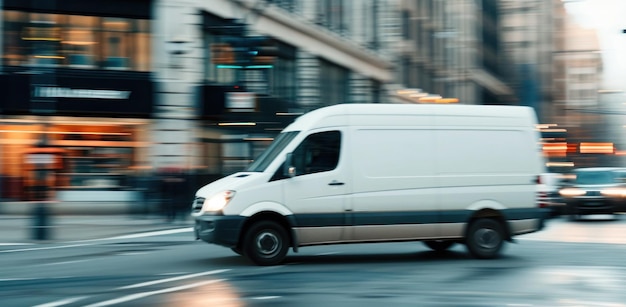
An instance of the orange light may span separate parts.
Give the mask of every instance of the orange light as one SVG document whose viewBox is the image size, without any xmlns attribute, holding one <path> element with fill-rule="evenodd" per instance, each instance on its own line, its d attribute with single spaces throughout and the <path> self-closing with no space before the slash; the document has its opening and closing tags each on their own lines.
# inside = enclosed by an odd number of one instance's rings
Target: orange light
<svg viewBox="0 0 626 307">
<path fill-rule="evenodd" d="M 612 143 L 580 143 L 580 153 L 595 153 L 610 154 L 614 153 L 614 144 Z"/>
<path fill-rule="evenodd" d="M 567 152 L 567 144 L 565 143 L 544 143 L 542 147 L 544 155 L 547 156 L 566 156 Z"/>
<path fill-rule="evenodd" d="M 435 103 L 440 103 L 444 104 L 451 103 L 458 103 L 459 101 L 459 99 L 457 98 L 441 98 L 443 99 L 439 99 L 435 100 Z"/>
<path fill-rule="evenodd" d="M 577 151 L 578 145 L 574 143 L 567 143 L 567 153 L 576 153 Z"/>
</svg>

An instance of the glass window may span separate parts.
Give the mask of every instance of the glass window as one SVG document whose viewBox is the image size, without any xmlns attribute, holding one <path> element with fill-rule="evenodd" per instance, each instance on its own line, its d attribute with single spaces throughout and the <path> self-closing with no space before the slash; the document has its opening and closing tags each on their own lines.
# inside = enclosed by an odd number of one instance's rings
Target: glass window
<svg viewBox="0 0 626 307">
<path fill-rule="evenodd" d="M 4 64 L 10 66 L 46 66 L 65 67 L 81 69 L 103 69 L 149 71 L 151 59 L 150 52 L 150 21 L 135 19 L 39 13 L 34 13 L 14 11 L 3 11 L 4 29 L 3 33 L 4 45 Z"/>
<path fill-rule="evenodd" d="M 335 169 L 338 163 L 340 154 L 341 136 L 340 131 L 327 131 L 309 135 L 293 152 L 293 163 L 296 168 L 296 176 L 328 171 Z"/>
<path fill-rule="evenodd" d="M 293 131 L 289 132 L 280 133 L 266 150 L 250 165 L 246 171 L 251 172 L 263 172 L 274 160 L 278 155 L 291 141 L 299 132 L 297 131 Z"/>
<path fill-rule="evenodd" d="M 68 25 L 63 34 L 62 46 L 65 57 L 66 63 L 69 67 L 78 68 L 93 68 L 96 64 L 96 56 L 97 52 L 96 48 L 97 44 L 96 31 L 97 20 L 96 17 L 82 16 L 68 16 Z"/>
<path fill-rule="evenodd" d="M 129 66 L 129 43 L 130 45 L 128 34 L 131 26 L 129 20 L 121 18 L 104 18 L 102 25 L 103 45 L 103 58 L 104 68 L 109 69 L 127 69 Z"/>
<path fill-rule="evenodd" d="M 349 80 L 349 71 L 345 68 L 337 65 L 325 60 L 320 59 L 320 79 L 322 92 L 320 90 L 320 103 L 323 105 L 331 105 L 345 103 L 348 101 Z"/>
</svg>

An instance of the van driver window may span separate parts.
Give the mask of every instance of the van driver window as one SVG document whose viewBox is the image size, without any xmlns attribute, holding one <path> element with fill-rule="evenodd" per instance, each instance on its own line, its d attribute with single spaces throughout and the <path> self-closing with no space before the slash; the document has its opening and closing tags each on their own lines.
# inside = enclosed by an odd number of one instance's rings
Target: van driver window
<svg viewBox="0 0 626 307">
<path fill-rule="evenodd" d="M 339 131 L 327 131 L 325 132 L 315 133 L 310 135 L 294 150 L 293 155 L 294 159 L 293 161 L 297 171 L 296 176 L 320 172 L 329 171 L 335 169 L 338 163 L 339 159 L 341 139 L 341 135 Z"/>
</svg>

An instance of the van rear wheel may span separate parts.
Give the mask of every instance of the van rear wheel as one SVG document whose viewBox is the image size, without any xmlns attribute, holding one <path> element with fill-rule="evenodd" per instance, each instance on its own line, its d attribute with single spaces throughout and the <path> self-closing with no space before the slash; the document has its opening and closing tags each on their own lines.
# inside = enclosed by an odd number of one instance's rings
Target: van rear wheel
<svg viewBox="0 0 626 307">
<path fill-rule="evenodd" d="M 453 241 L 435 240 L 431 240 L 433 241 L 424 241 L 423 243 L 428 247 L 434 251 L 438 252 L 442 252 L 447 250 L 456 243 Z"/>
<path fill-rule="evenodd" d="M 271 221 L 261 221 L 253 224 L 246 233 L 242 250 L 245 256 L 258 265 L 276 265 L 283 261 L 288 251 L 289 245 L 288 235 L 285 229 L 278 223 Z"/>
<path fill-rule="evenodd" d="M 504 243 L 505 235 L 502 225 L 495 219 L 482 218 L 474 221 L 470 225 L 466 237 L 466 245 L 469 252 L 473 257 L 481 259 L 491 259 L 497 257 Z"/>
</svg>

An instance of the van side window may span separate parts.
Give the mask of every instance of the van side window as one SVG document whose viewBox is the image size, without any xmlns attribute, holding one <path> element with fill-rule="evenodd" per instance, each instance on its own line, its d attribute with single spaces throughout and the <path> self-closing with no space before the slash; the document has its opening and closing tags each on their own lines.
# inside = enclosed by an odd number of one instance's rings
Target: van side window
<svg viewBox="0 0 626 307">
<path fill-rule="evenodd" d="M 294 162 L 297 171 L 296 176 L 328 171 L 335 169 L 339 160 L 341 140 L 341 133 L 338 131 L 327 131 L 309 135 L 293 152 Z"/>
</svg>

